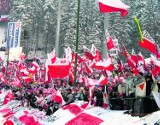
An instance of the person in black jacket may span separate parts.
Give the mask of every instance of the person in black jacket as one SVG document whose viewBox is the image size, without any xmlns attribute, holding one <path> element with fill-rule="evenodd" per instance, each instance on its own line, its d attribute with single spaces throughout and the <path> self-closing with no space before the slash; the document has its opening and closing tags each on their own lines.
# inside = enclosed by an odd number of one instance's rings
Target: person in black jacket
<svg viewBox="0 0 160 125">
<path fill-rule="evenodd" d="M 99 87 L 100 88 L 96 87 L 94 93 L 95 98 L 96 96 L 96 106 L 98 106 L 102 107 L 103 105 L 103 93 L 101 88 Z"/>
</svg>

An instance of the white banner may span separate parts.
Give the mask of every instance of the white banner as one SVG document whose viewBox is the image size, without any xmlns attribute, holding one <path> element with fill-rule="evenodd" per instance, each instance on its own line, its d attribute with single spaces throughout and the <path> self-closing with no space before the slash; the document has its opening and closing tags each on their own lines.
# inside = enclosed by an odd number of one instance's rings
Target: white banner
<svg viewBox="0 0 160 125">
<path fill-rule="evenodd" d="M 19 47 L 15 48 L 10 48 L 9 53 L 9 61 L 20 60 L 20 56 L 22 53 L 22 47 Z"/>
</svg>

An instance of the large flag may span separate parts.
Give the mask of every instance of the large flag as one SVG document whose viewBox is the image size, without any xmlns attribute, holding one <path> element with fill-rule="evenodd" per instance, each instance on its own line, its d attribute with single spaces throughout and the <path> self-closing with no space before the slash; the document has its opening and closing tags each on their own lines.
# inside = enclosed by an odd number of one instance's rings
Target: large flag
<svg viewBox="0 0 160 125">
<path fill-rule="evenodd" d="M 151 52 L 152 54 L 153 52 L 156 56 L 158 54 L 157 51 L 158 53 L 157 48 L 154 42 L 152 42 L 154 41 L 147 38 L 150 37 L 148 33 L 149 32 L 145 32 L 144 34 L 144 31 L 142 35 L 142 32 L 139 21 L 137 17 L 135 17 L 134 20 L 137 26 L 138 31 L 140 36 L 139 46 Z M 144 35 L 147 35 L 147 37 L 144 37 Z"/>
<path fill-rule="evenodd" d="M 100 12 L 104 13 L 117 12 L 121 12 L 121 16 L 126 16 L 128 14 L 128 10 L 126 10 L 130 7 L 122 2 L 123 1 L 117 0 L 99 0 L 99 4 Z"/>
<path fill-rule="evenodd" d="M 153 41 L 146 39 L 148 38 L 143 37 L 143 41 L 142 38 L 139 42 L 139 46 L 147 50 L 156 55 L 158 54 L 157 48 L 155 43 Z"/>
<path fill-rule="evenodd" d="M 106 42 L 107 49 L 110 50 L 113 48 L 114 48 L 114 44 L 112 39 L 113 38 L 109 37 Z"/>
</svg>

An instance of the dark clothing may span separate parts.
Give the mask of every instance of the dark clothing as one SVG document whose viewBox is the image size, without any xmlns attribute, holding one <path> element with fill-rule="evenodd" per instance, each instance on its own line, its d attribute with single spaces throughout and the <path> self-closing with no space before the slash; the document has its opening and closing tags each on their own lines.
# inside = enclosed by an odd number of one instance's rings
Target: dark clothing
<svg viewBox="0 0 160 125">
<path fill-rule="evenodd" d="M 73 94 L 69 93 L 65 96 L 64 97 L 64 101 L 67 103 L 64 105 L 67 105 L 73 102 L 74 102 L 74 98 Z"/>
<path fill-rule="evenodd" d="M 97 90 L 94 92 L 94 96 L 96 96 L 96 106 L 103 106 L 103 94 L 101 90 Z"/>
<path fill-rule="evenodd" d="M 148 80 L 150 81 L 146 81 L 146 96 L 150 96 L 151 94 L 153 82 L 152 80 Z"/>
</svg>

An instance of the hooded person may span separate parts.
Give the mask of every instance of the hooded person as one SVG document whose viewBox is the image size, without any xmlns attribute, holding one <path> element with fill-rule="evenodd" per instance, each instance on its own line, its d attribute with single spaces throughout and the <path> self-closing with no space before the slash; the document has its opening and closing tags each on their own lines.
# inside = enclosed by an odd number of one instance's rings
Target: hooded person
<svg viewBox="0 0 160 125">
<path fill-rule="evenodd" d="M 142 98 L 146 96 L 146 81 L 144 75 L 143 77 L 143 73 L 139 72 L 141 73 L 137 74 L 136 78 L 135 78 L 133 83 L 135 86 L 135 95 L 136 99 L 134 105 L 134 113 L 137 115 L 143 114 L 144 112 L 144 98 Z"/>
<path fill-rule="evenodd" d="M 66 90 L 67 94 L 65 95 L 64 100 L 66 103 L 65 105 L 67 105 L 73 102 L 74 100 L 74 95 L 72 93 L 72 89 L 70 88 L 66 88 Z M 64 106 L 64 105 L 63 104 L 63 106 Z"/>
</svg>

